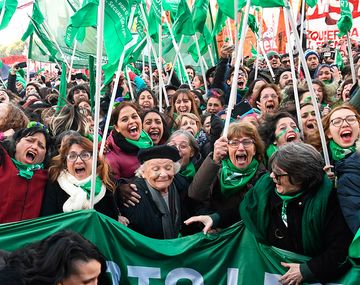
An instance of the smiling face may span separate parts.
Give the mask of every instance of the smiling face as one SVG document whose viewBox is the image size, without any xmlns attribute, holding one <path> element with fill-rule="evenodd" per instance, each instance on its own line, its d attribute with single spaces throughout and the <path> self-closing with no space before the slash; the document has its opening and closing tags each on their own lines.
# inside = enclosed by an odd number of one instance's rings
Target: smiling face
<svg viewBox="0 0 360 285">
<path fill-rule="evenodd" d="M 289 177 L 286 172 L 279 167 L 274 166 L 270 176 L 273 180 L 276 186 L 276 189 L 279 194 L 284 195 L 293 195 L 300 191 L 301 189 L 301 185 L 295 185 L 291 183 Z"/>
<path fill-rule="evenodd" d="M 155 145 L 159 144 L 160 141 L 163 135 L 164 129 L 164 128 L 160 115 L 154 112 L 149 112 L 149 114 L 148 112 L 144 118 L 143 123 L 144 132 L 145 131 L 149 135 Z"/>
<path fill-rule="evenodd" d="M 153 188 L 163 193 L 167 193 L 169 187 L 173 180 L 175 173 L 174 162 L 169 159 L 162 159 L 158 158 L 156 159 L 152 159 L 145 162 L 143 171 L 142 176 L 149 184 Z"/>
<path fill-rule="evenodd" d="M 142 108 L 142 109 L 146 110 L 154 108 L 155 105 L 154 100 L 150 92 L 146 90 L 140 94 L 138 101 L 138 103 Z"/>
<path fill-rule="evenodd" d="M 322 81 L 331 81 L 332 77 L 332 73 L 329 67 L 325 66 L 326 67 L 323 67 L 319 70 L 318 75 L 318 79 Z"/>
<path fill-rule="evenodd" d="M 301 111 L 302 124 L 304 132 L 305 136 L 306 135 L 312 132 L 317 132 L 317 125 L 314 108 L 312 105 L 305 105 L 307 106 L 302 107 L 300 111 Z"/>
<path fill-rule="evenodd" d="M 61 282 L 58 284 L 65 285 L 94 285 L 98 284 L 98 278 L 101 272 L 101 263 L 94 259 L 92 259 L 87 261 L 78 260 L 73 263 L 73 267 L 72 269 L 74 273 L 69 276 L 66 278 Z"/>
<path fill-rule="evenodd" d="M 174 137 L 168 142 L 168 145 L 176 147 L 178 149 L 181 159 L 180 161 L 181 165 L 181 166 L 185 166 L 189 163 L 191 158 L 194 154 L 194 152 L 191 147 L 188 139 L 186 136 L 181 134 Z"/>
<path fill-rule="evenodd" d="M 0 103 L 9 103 L 10 101 L 8 94 L 4 91 L 2 90 L 0 90 Z"/>
<path fill-rule="evenodd" d="M 115 126 L 114 126 L 116 130 L 126 138 L 134 140 L 138 140 L 141 134 L 142 128 L 142 123 L 140 118 L 137 112 L 134 108 L 130 106 L 126 106 L 120 110 L 117 122 Z"/>
<path fill-rule="evenodd" d="M 341 95 L 341 99 L 342 97 L 343 102 L 348 102 L 350 99 L 350 91 L 353 85 L 352 83 L 345 85 L 343 89 Z"/>
<path fill-rule="evenodd" d="M 240 169 L 243 169 L 247 167 L 251 162 L 256 153 L 256 151 L 255 144 L 253 143 L 248 146 L 245 147 L 243 143 L 240 143 L 238 146 L 228 145 L 228 154 L 231 161 L 233 165 Z M 244 136 L 242 137 L 238 137 L 230 138 L 229 141 L 236 141 L 236 140 L 241 142 L 251 140 L 253 139 L 249 137 Z"/>
<path fill-rule="evenodd" d="M 278 107 L 279 105 L 279 97 L 275 90 L 273 88 L 267 87 L 262 90 L 260 94 L 260 103 L 264 103 L 267 111 L 269 113 L 274 113 Z"/>
<path fill-rule="evenodd" d="M 336 111 L 331 115 L 330 119 L 330 123 L 329 130 L 327 133 L 328 138 L 333 139 L 335 143 L 342 147 L 346 148 L 352 146 L 356 141 L 359 137 L 359 124 L 358 120 L 353 120 L 356 116 L 354 112 L 348 109 L 341 109 Z M 340 119 L 346 119 L 354 124 L 350 124 L 345 120 L 343 120 L 340 126 L 335 126 L 334 123 L 337 124 L 332 120 Z"/>
<path fill-rule="evenodd" d="M 317 98 L 317 100 L 320 104 L 323 100 L 323 90 L 321 86 L 317 84 L 313 84 L 314 91 Z M 311 103 L 311 98 L 310 101 Z M 310 93 L 309 94 L 310 96 Z"/>
<path fill-rule="evenodd" d="M 25 164 L 39 164 L 43 162 L 46 154 L 46 140 L 44 134 L 40 133 L 35 133 L 35 134 L 21 138 L 19 142 L 17 143 L 15 153 L 15 158 L 16 160 Z"/>
<path fill-rule="evenodd" d="M 177 114 L 186 113 L 191 112 L 191 101 L 189 97 L 186 93 L 180 93 L 177 98 L 175 102 L 175 109 Z"/>
<path fill-rule="evenodd" d="M 189 132 L 194 136 L 198 133 L 199 129 L 198 125 L 197 124 L 196 120 L 190 118 L 186 116 L 183 116 L 180 123 L 180 129 L 185 130 Z"/>
<path fill-rule="evenodd" d="M 279 87 L 282 89 L 286 87 L 287 86 L 293 85 L 292 75 L 290 71 L 286 71 L 282 73 L 279 79 Z"/>
<path fill-rule="evenodd" d="M 218 98 L 212 97 L 208 99 L 207 106 L 207 112 L 211 114 L 216 114 L 222 110 L 223 108 L 223 107 L 220 100 Z"/>
<path fill-rule="evenodd" d="M 78 180 L 82 180 L 90 176 L 92 171 L 92 156 L 87 160 L 83 160 L 78 156 L 83 152 L 88 152 L 81 145 L 77 144 L 73 144 L 69 149 L 67 155 L 71 154 L 72 155 L 78 155 L 75 161 L 70 161 L 68 157 L 66 160 L 66 167 L 68 172 Z"/>
<path fill-rule="evenodd" d="M 275 131 L 275 139 L 277 146 L 280 146 L 289 142 L 300 141 L 300 135 L 299 130 L 296 124 L 292 118 L 286 117 L 278 120 Z"/>
</svg>

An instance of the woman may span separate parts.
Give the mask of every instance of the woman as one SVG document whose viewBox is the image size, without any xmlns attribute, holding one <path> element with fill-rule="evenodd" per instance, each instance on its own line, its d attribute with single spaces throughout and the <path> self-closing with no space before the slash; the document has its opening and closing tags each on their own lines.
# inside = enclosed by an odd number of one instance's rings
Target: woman
<svg viewBox="0 0 360 285">
<path fill-rule="evenodd" d="M 0 141 L 2 141 L 6 138 L 12 136 L 14 132 L 20 129 L 26 128 L 29 122 L 29 119 L 28 119 L 23 111 L 12 103 L 0 103 Z"/>
<path fill-rule="evenodd" d="M 193 135 L 195 137 L 197 137 L 201 128 L 201 122 L 199 118 L 195 115 L 191 113 L 183 113 L 178 116 L 175 121 L 175 128 L 187 131 Z"/>
<path fill-rule="evenodd" d="M 245 194 L 265 172 L 265 168 L 261 162 L 264 152 L 264 145 L 256 129 L 253 125 L 244 123 L 232 123 L 229 127 L 227 138 L 222 137 L 215 142 L 214 151 L 208 155 L 201 166 L 198 170 L 189 189 L 189 197 L 200 202 L 206 203 L 209 208 L 219 213 L 224 223 L 219 226 L 224 227 L 229 226 L 240 219 L 238 208 Z"/>
<path fill-rule="evenodd" d="M 329 94 L 329 97 L 334 98 L 336 95 L 336 91 L 339 86 L 340 78 L 335 76 L 336 74 L 333 73 L 333 69 L 330 65 L 326 64 L 321 64 L 323 65 L 319 65 L 315 74 L 315 78 L 322 82 L 324 84 L 328 94 Z"/>
<path fill-rule="evenodd" d="M 14 93 L 9 90 L 5 89 L 0 89 L 0 103 L 10 103 L 18 104 L 21 100 L 21 98 Z"/>
<path fill-rule="evenodd" d="M 184 177 L 185 177 L 190 183 L 195 175 L 197 166 L 201 164 L 201 156 L 199 151 L 199 147 L 196 141 L 192 135 L 188 131 L 184 130 L 177 130 L 170 136 L 168 140 L 167 145 L 173 146 L 177 148 L 179 152 L 180 156 L 180 160 L 181 168 L 179 174 Z"/>
<path fill-rule="evenodd" d="M 18 221 L 35 218 L 39 216 L 43 198 L 43 194 L 47 180 L 47 170 L 43 167 L 47 159 L 47 155 L 50 144 L 50 139 L 46 127 L 39 123 L 32 122 L 28 128 L 20 129 L 13 135 L 12 140 L 5 141 L 0 147 L 0 183 L 1 187 L 0 196 L 0 223 L 5 223 Z"/>
<path fill-rule="evenodd" d="M 359 145 L 360 125 L 360 116 L 354 107 L 350 105 L 345 104 L 335 108 L 323 120 L 323 127 L 328 140 L 329 153 L 331 157 L 331 164 L 335 166 L 334 172 L 337 178 L 337 192 L 340 204 L 347 223 L 355 235 L 360 226 L 360 192 L 359 188 L 360 182 L 360 158 L 359 151 L 356 151 L 356 144 Z"/>
<path fill-rule="evenodd" d="M 272 116 L 269 116 L 259 129 L 259 133 L 265 144 L 266 154 L 268 160 L 277 149 L 277 148 L 284 144 L 295 141 L 300 141 L 300 131 L 296 119 L 290 114 L 286 112 L 279 112 Z"/>
<path fill-rule="evenodd" d="M 35 284 L 50 285 L 96 284 L 103 285 L 111 285 L 106 272 L 106 259 L 93 244 L 76 232 L 68 231 L 60 231 L 42 240 L 26 246 L 11 253 L 7 259 L 5 265 L 0 272 L 0 280 L 2 285 L 12 285 L 16 284 L 29 285 Z"/>
<path fill-rule="evenodd" d="M 303 103 L 305 104 L 301 104 L 300 109 L 302 124 L 304 137 L 304 142 L 310 144 L 315 147 L 318 151 L 321 151 L 322 149 L 321 143 L 319 135 L 315 112 L 313 105 L 310 103 Z"/>
<path fill-rule="evenodd" d="M 145 111 L 142 115 L 142 122 L 144 131 L 149 135 L 152 140 L 154 145 L 164 144 L 167 140 L 169 136 L 169 129 L 168 129 L 166 121 L 163 116 L 159 111 L 155 109 Z"/>
<path fill-rule="evenodd" d="M 264 120 L 268 114 L 274 114 L 277 110 L 279 106 L 281 100 L 279 88 L 276 86 L 278 85 L 266 83 L 260 87 L 257 93 L 255 101 L 256 101 L 257 108 L 261 111 L 261 115 Z"/>
<path fill-rule="evenodd" d="M 192 81 L 192 85 L 194 89 L 204 89 L 204 79 L 202 75 L 195 75 Z"/>
<path fill-rule="evenodd" d="M 192 113 L 199 117 L 198 111 L 197 110 L 197 106 L 194 97 L 188 89 L 178 89 L 172 98 L 171 108 L 169 113 L 169 117 L 174 120 L 175 120 L 178 115 L 182 113 Z"/>
<path fill-rule="evenodd" d="M 138 178 L 134 182 L 137 187 L 137 191 L 141 198 L 135 206 L 129 207 L 121 206 L 121 212 L 129 221 L 129 228 L 149 237 L 161 239 L 177 238 L 179 233 L 183 233 L 182 222 L 187 216 L 187 188 L 177 186 L 173 179 L 180 168 L 180 156 L 178 150 L 171 146 L 163 145 L 161 146 L 155 146 L 151 148 L 141 150 L 138 155 L 141 165 L 137 171 Z"/>
<path fill-rule="evenodd" d="M 68 212 L 90 208 L 90 201 L 92 174 L 92 164 L 93 160 L 92 153 L 93 146 L 91 141 L 83 137 L 69 135 L 62 143 L 58 155 L 53 158 L 49 171 L 49 181 L 46 187 L 43 201 L 41 215 L 45 216 L 64 212 Z M 109 166 L 100 158 L 97 159 L 97 171 L 94 201 L 94 208 L 98 211 L 114 219 L 117 219 L 118 213 L 113 194 L 115 190 L 115 185 L 109 176 Z"/>
<path fill-rule="evenodd" d="M 123 102 L 113 110 L 110 124 L 115 126 L 114 127 L 107 140 L 107 145 L 109 150 L 106 154 L 106 160 L 109 164 L 115 179 L 126 178 L 134 178 L 136 169 L 140 166 L 137 156 L 139 149 L 146 148 L 153 146 L 153 141 L 143 129 L 137 106 L 135 104 L 128 102 Z"/>
<path fill-rule="evenodd" d="M 207 112 L 211 114 L 216 114 L 223 110 L 225 104 L 224 97 L 220 96 L 212 95 L 208 98 L 206 109 Z"/>
<path fill-rule="evenodd" d="M 154 94 L 150 89 L 146 88 L 139 91 L 137 95 L 136 102 L 141 108 L 144 111 L 152 109 L 156 107 L 157 105 L 157 100 Z"/>
<path fill-rule="evenodd" d="M 352 235 L 345 222 L 338 203 L 332 184 L 323 171 L 324 163 L 320 153 L 311 146 L 303 143 L 298 142 L 284 145 L 272 156 L 269 162 L 271 173 L 263 176 L 251 191 L 245 197 L 240 207 L 240 214 L 246 226 L 255 236 L 259 242 L 297 253 L 309 256 L 310 260 L 301 264 L 294 264 L 282 263 L 283 266 L 289 269 L 279 280 L 282 284 L 299 284 L 303 282 L 313 282 L 318 281 L 325 283 L 341 276 L 351 266 L 347 260 L 347 250 L 352 239 Z"/>
</svg>

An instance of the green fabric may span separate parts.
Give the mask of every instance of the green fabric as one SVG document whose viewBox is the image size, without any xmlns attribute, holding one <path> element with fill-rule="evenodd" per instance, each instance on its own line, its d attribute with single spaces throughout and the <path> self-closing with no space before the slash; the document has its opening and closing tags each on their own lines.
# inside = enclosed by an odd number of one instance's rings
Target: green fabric
<svg viewBox="0 0 360 285">
<path fill-rule="evenodd" d="M 191 162 L 189 162 L 184 169 L 179 172 L 180 175 L 184 177 L 189 178 L 192 180 L 196 173 L 196 170 L 194 164 Z"/>
<path fill-rule="evenodd" d="M 178 10 L 176 14 L 175 19 L 173 26 L 173 31 L 176 41 L 180 41 L 182 35 L 185 35 L 190 36 L 195 34 L 195 30 L 193 24 L 190 10 L 186 1 L 187 0 L 180 0 L 178 7 Z"/>
<path fill-rule="evenodd" d="M 306 4 L 310 7 L 312 8 L 316 6 L 318 1 L 319 0 L 305 0 Z"/>
<path fill-rule="evenodd" d="M 351 258 L 355 258 L 360 259 L 360 227 L 356 234 L 354 238 L 352 243 L 349 248 L 349 255 Z"/>
<path fill-rule="evenodd" d="M 280 194 L 275 188 L 275 193 L 280 197 L 283 202 L 282 207 L 281 216 L 283 221 L 287 228 L 288 225 L 287 220 L 287 207 L 288 203 L 292 201 L 297 198 L 303 194 L 303 192 L 301 192 L 291 196 L 287 195 L 284 195 Z"/>
<path fill-rule="evenodd" d="M 16 0 L 0 0 L 0 15 L 3 14 L 2 20 L 1 18 L 0 21 L 0 30 L 3 29 L 7 27 L 12 17 L 16 10 L 18 3 L 18 1 Z M 5 9 L 4 11 L 2 10 Z"/>
<path fill-rule="evenodd" d="M 60 84 L 58 100 L 57 104 L 56 111 L 58 114 L 60 112 L 61 108 L 65 106 L 67 101 L 66 99 L 67 97 L 67 85 L 66 70 L 67 72 L 66 64 L 64 63 L 62 63 L 62 67 L 60 79 Z"/>
<path fill-rule="evenodd" d="M 87 194 L 87 198 L 90 199 L 91 191 L 91 181 L 90 179 L 87 183 L 80 185 L 76 185 L 82 188 Z M 96 196 L 101 192 L 102 182 L 100 177 L 98 176 L 96 176 L 95 192 L 95 196 Z"/>
<path fill-rule="evenodd" d="M 240 285 L 257 284 L 273 285 L 278 284 L 279 275 L 285 274 L 289 268 L 282 267 L 280 262 L 295 263 L 303 263 L 311 259 L 305 256 L 258 243 L 243 223 L 238 223 L 228 228 L 218 232 L 205 235 L 201 232 L 196 234 L 176 239 L 161 240 L 149 238 L 139 234 L 116 221 L 94 210 L 84 210 L 48 216 L 20 222 L 0 224 L 0 248 L 7 251 L 12 251 L 29 244 L 43 239 L 62 230 L 71 230 L 79 233 L 95 245 L 105 257 L 109 274 L 113 280 L 112 284 L 127 284 L 131 285 L 142 284 L 200 284 L 213 285 L 236 284 Z M 360 280 L 359 269 L 353 267 L 340 280 L 331 280 L 330 284 L 358 285 Z"/>
<path fill-rule="evenodd" d="M 192 16 L 193 23 L 195 31 L 202 33 L 203 33 L 204 28 L 206 21 L 208 11 L 209 1 L 210 0 L 197 0 L 199 1 L 195 1 L 193 5 Z"/>
<path fill-rule="evenodd" d="M 93 142 L 94 140 L 94 134 L 90 133 L 92 134 L 86 134 L 85 137 L 89 139 L 89 140 Z M 102 137 L 99 133 L 98 135 L 98 142 L 101 142 L 102 141 Z"/>
<path fill-rule="evenodd" d="M 335 51 L 335 63 L 341 72 L 343 70 L 345 65 L 342 57 L 339 51 L 340 50 L 336 48 Z"/>
<path fill-rule="evenodd" d="M 344 0 L 340 1 L 340 18 L 337 23 L 338 28 L 339 30 L 339 34 L 337 35 L 339 38 L 345 35 L 351 30 L 353 22 L 352 14 L 350 8 L 350 6 L 348 0 Z"/>
<path fill-rule="evenodd" d="M 252 160 L 250 164 L 244 169 L 240 169 L 233 165 L 233 164 L 229 158 L 222 161 L 222 166 L 220 174 L 220 181 L 221 191 L 225 197 L 229 197 L 235 193 L 239 191 L 244 188 L 247 183 L 253 178 L 259 166 L 259 162 L 254 158 Z"/>
<path fill-rule="evenodd" d="M 152 140 L 147 133 L 143 130 L 142 129 L 140 136 L 138 140 L 133 140 L 126 138 L 125 138 L 127 142 L 132 143 L 130 144 L 134 145 L 140 149 L 152 147 L 153 146 L 153 142 Z"/>
<path fill-rule="evenodd" d="M 227 18 L 228 18 L 226 14 L 224 13 L 219 9 L 217 14 L 216 16 L 216 20 L 213 29 L 212 33 L 212 37 L 214 37 L 218 35 L 226 24 L 226 22 Z"/>
<path fill-rule="evenodd" d="M 33 177 L 34 173 L 34 171 L 44 168 L 42 163 L 40 164 L 25 164 L 16 160 L 17 159 L 12 158 L 12 160 L 14 164 L 18 170 L 19 171 L 18 175 L 28 180 L 29 180 Z"/>
<path fill-rule="evenodd" d="M 272 144 L 270 144 L 266 150 L 266 155 L 268 159 L 272 156 L 272 154 L 276 152 L 278 149 L 278 147 L 276 145 Z"/>
<path fill-rule="evenodd" d="M 321 238 L 324 232 L 325 224 L 325 218 L 327 207 L 329 197 L 332 191 L 332 183 L 325 174 L 322 183 L 313 195 L 308 197 L 305 202 L 301 228 L 302 230 L 302 241 L 305 254 L 313 257 L 323 251 L 324 245 Z M 267 232 L 269 224 L 269 199 L 272 192 L 275 188 L 275 184 L 269 174 L 264 174 L 255 185 L 245 196 L 240 206 L 240 214 L 246 226 L 255 236 L 259 242 L 267 244 Z"/>
<path fill-rule="evenodd" d="M 333 140 L 330 140 L 329 145 L 330 150 L 332 157 L 335 161 L 338 161 L 344 159 L 347 155 L 355 152 L 356 150 L 356 149 L 355 145 L 352 146 L 348 148 L 344 148 L 335 143 Z"/>
</svg>

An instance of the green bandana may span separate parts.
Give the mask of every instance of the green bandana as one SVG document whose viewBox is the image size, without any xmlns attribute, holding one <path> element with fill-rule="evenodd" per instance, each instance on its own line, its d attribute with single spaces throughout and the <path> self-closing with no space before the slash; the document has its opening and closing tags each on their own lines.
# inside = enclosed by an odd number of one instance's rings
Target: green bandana
<svg viewBox="0 0 360 285">
<path fill-rule="evenodd" d="M 272 144 L 270 144 L 266 150 L 266 154 L 268 158 L 269 159 L 272 155 L 274 153 L 278 150 L 278 147 L 276 145 Z"/>
<path fill-rule="evenodd" d="M 82 185 L 77 185 L 80 187 L 87 193 L 87 198 L 90 199 L 91 187 L 91 180 L 89 180 L 89 181 Z M 96 176 L 95 194 L 96 197 L 101 191 L 102 183 L 102 182 L 99 176 Z"/>
<path fill-rule="evenodd" d="M 295 195 L 291 196 L 287 195 L 284 195 L 280 194 L 275 188 L 275 192 L 281 199 L 283 201 L 282 206 L 281 216 L 283 221 L 286 226 L 287 227 L 288 227 L 287 218 L 287 214 L 286 212 L 288 203 L 293 200 L 297 198 L 303 194 L 303 192 L 298 193 Z"/>
<path fill-rule="evenodd" d="M 222 161 L 222 167 L 220 175 L 220 184 L 222 193 L 227 197 L 229 197 L 243 188 L 254 176 L 259 166 L 259 162 L 254 158 L 249 165 L 245 169 L 240 169 L 233 165 L 230 159 L 228 158 Z"/>
<path fill-rule="evenodd" d="M 352 146 L 348 148 L 343 148 L 337 144 L 332 140 L 330 140 L 329 145 L 330 150 L 332 157 L 335 161 L 338 161 L 344 159 L 348 154 L 353 153 L 356 151 L 356 147 L 354 146 Z"/>
<path fill-rule="evenodd" d="M 153 146 L 153 142 L 152 140 L 147 133 L 143 130 L 142 131 L 138 140 L 133 140 L 126 138 L 125 138 L 127 142 L 128 142 L 133 145 L 139 148 L 140 149 L 148 148 Z"/>
<path fill-rule="evenodd" d="M 94 140 L 94 134 L 86 134 L 84 137 L 88 139 L 93 142 Z M 102 141 L 102 137 L 99 133 L 98 135 L 98 142 L 101 142 Z"/>
<path fill-rule="evenodd" d="M 191 162 L 189 163 L 188 163 L 186 167 L 182 170 L 181 170 L 179 174 L 184 177 L 193 179 L 193 176 L 194 178 L 196 172 L 194 164 Z"/>
<path fill-rule="evenodd" d="M 30 180 L 33 176 L 35 170 L 43 169 L 43 164 L 25 164 L 20 162 L 13 158 L 12 159 L 12 160 L 14 164 L 19 171 L 18 175 L 26 179 Z"/>
</svg>

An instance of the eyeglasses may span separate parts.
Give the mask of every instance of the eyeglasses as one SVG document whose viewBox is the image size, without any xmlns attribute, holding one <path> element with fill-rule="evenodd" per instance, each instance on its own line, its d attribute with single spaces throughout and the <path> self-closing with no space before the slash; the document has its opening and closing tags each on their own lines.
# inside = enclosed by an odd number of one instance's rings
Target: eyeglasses
<svg viewBox="0 0 360 285">
<path fill-rule="evenodd" d="M 88 161 L 92 156 L 93 155 L 89 152 L 87 151 L 83 151 L 79 154 L 75 152 L 70 152 L 67 156 L 67 160 L 72 161 L 70 162 L 74 162 L 76 161 L 78 157 L 83 161 Z"/>
<path fill-rule="evenodd" d="M 346 121 L 348 125 L 354 125 L 358 120 L 356 116 L 357 115 L 349 115 L 344 118 L 340 118 L 340 117 L 334 119 L 329 122 L 331 122 L 333 126 L 337 127 L 341 127 L 342 126 L 344 121 Z"/>
<path fill-rule="evenodd" d="M 189 143 L 183 142 L 179 144 L 176 144 L 171 142 L 167 144 L 170 146 L 172 146 L 177 148 L 181 150 L 185 150 L 190 146 Z"/>
<path fill-rule="evenodd" d="M 278 174 L 273 171 L 274 172 L 272 172 L 276 181 L 281 181 L 279 180 L 281 177 L 288 176 L 288 174 L 286 173 L 282 174 Z"/>
<path fill-rule="evenodd" d="M 274 100 L 278 99 L 278 95 L 274 94 L 270 95 L 268 95 L 260 96 L 260 99 L 265 100 L 271 99 L 270 98 Z"/>
<path fill-rule="evenodd" d="M 240 140 L 234 139 L 236 140 L 230 140 L 228 141 L 228 145 L 233 148 L 239 147 L 240 144 L 242 144 L 244 148 L 247 148 L 253 145 L 254 143 L 255 142 L 251 139 L 246 139 Z"/>
</svg>

